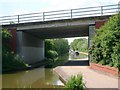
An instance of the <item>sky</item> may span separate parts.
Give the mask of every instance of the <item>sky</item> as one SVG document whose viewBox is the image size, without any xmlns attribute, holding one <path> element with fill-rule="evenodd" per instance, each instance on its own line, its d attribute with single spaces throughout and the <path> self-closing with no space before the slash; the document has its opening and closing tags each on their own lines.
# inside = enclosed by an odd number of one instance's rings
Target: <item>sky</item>
<svg viewBox="0 0 120 90">
<path fill-rule="evenodd" d="M 70 10 L 68 9 L 80 8 L 89 7 L 100 6 L 107 5 L 118 4 L 118 3 L 120 0 L 0 0 L 0 17 L 2 16 L 17 15 L 29 13 L 47 12 L 48 11 L 62 10 L 66 9 Z M 70 44 L 75 38 L 68 38 Z M 87 38 L 86 36 L 85 38 Z"/>
<path fill-rule="evenodd" d="M 31 13 L 42 12 L 57 10 L 71 9 L 76 8 L 80 8 L 87 7 L 96 6 L 107 5 L 116 4 L 120 1 L 118 0 L 0 0 L 0 16 L 16 15 L 21 14 Z"/>
<path fill-rule="evenodd" d="M 73 43 L 74 39 L 78 39 L 83 38 L 88 39 L 88 37 L 73 37 L 71 38 L 66 38 L 68 41 L 69 45 L 70 45 L 72 41 Z"/>
</svg>

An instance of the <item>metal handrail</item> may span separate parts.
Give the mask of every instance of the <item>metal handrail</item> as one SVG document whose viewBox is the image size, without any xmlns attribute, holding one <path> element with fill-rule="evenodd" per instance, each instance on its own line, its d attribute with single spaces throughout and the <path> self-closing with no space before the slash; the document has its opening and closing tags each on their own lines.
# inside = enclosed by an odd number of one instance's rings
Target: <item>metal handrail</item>
<svg viewBox="0 0 120 90">
<path fill-rule="evenodd" d="M 107 15 L 118 14 L 116 13 L 120 12 L 120 4 L 115 4 L 113 5 L 100 6 L 94 7 L 81 8 L 73 9 L 66 10 L 52 11 L 47 12 L 35 13 L 23 14 L 19 15 L 5 16 L 0 17 L 0 24 L 4 25 L 6 24 L 10 24 L 10 22 L 14 22 L 15 24 L 24 23 L 35 22 L 40 21 L 44 22 L 46 21 L 53 20 L 68 19 L 80 18 L 84 17 L 97 16 L 101 16 L 106 15 L 107 12 Z"/>
</svg>

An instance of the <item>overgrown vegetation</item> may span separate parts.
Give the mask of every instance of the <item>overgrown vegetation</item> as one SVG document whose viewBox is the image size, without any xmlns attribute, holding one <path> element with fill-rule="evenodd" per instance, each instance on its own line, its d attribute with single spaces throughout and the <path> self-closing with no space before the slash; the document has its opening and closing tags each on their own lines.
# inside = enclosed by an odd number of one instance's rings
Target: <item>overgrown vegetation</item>
<svg viewBox="0 0 120 90">
<path fill-rule="evenodd" d="M 83 82 L 83 78 L 82 74 L 77 74 L 79 75 L 73 76 L 72 76 L 68 81 L 66 85 L 66 86 L 68 89 L 69 90 L 84 90 L 85 88 L 85 83 Z"/>
<path fill-rule="evenodd" d="M 25 68 L 26 66 L 22 59 L 17 55 L 13 52 L 12 52 L 10 47 L 10 43 L 9 43 L 12 36 L 8 31 L 7 29 L 3 29 L 2 32 L 2 69 L 3 73 L 5 71 L 9 71 L 13 70 L 11 71 L 16 70 L 19 68 Z"/>
<path fill-rule="evenodd" d="M 118 14 L 116 15 L 111 17 L 108 21 L 108 22 L 105 23 L 104 26 L 103 25 L 100 29 L 96 30 L 96 33 L 94 37 L 93 38 L 93 42 L 92 47 L 90 51 L 92 57 L 91 61 L 92 59 L 92 62 L 99 63 L 103 65 L 108 65 L 119 68 L 120 66 L 120 14 Z"/>
<path fill-rule="evenodd" d="M 55 49 L 55 45 L 52 39 L 50 40 L 51 39 L 46 39 L 45 42 L 45 57 L 48 58 L 52 59 L 58 56 L 58 54 L 55 50 L 54 47 Z"/>
<path fill-rule="evenodd" d="M 68 53 L 69 49 L 68 41 L 65 39 L 46 39 L 45 42 L 45 51 L 46 63 L 45 67 L 48 68 L 53 68 L 59 65 L 65 64 L 64 63 L 66 59 L 67 61 L 68 57 L 65 55 Z M 61 57 L 66 57 L 64 59 Z"/>
<path fill-rule="evenodd" d="M 88 52 L 88 40 L 84 38 L 80 38 L 82 39 L 75 39 L 70 45 L 71 49 L 74 50 L 78 49 L 78 51 L 84 52 Z"/>
<path fill-rule="evenodd" d="M 54 39 L 55 49 L 55 50 L 58 54 L 60 56 L 65 54 L 69 52 L 69 47 L 68 40 L 63 38 L 59 39 Z"/>
<path fill-rule="evenodd" d="M 68 59 L 68 54 L 64 54 L 66 55 L 58 56 L 57 58 L 51 59 L 47 59 L 46 62 L 45 68 L 54 68 L 61 65 L 65 65 L 64 64 Z"/>
<path fill-rule="evenodd" d="M 47 58 L 51 58 L 52 59 L 58 56 L 59 55 L 60 56 L 65 54 L 68 53 L 69 49 L 68 41 L 65 39 L 46 39 L 45 42 L 45 57 Z"/>
</svg>

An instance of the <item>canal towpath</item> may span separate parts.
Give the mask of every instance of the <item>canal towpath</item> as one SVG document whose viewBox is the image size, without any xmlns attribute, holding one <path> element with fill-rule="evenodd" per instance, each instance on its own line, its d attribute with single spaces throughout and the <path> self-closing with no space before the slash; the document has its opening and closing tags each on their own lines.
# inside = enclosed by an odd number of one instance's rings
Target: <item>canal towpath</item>
<svg viewBox="0 0 120 90">
<path fill-rule="evenodd" d="M 58 73 L 58 75 L 63 82 L 64 83 L 66 83 L 69 78 L 73 75 L 76 75 L 81 73 L 83 76 L 84 81 L 87 88 L 118 88 L 118 77 L 113 77 L 97 72 L 89 68 L 89 66 L 60 66 L 53 69 L 53 70 L 57 75 Z"/>
<path fill-rule="evenodd" d="M 78 53 L 88 55 L 88 53 L 84 52 L 80 52 Z"/>
</svg>

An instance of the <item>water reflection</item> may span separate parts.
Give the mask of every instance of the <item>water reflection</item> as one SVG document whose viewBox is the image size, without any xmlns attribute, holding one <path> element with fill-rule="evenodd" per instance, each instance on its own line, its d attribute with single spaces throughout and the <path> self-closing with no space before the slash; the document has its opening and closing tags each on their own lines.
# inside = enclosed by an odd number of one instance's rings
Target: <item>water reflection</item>
<svg viewBox="0 0 120 90">
<path fill-rule="evenodd" d="M 3 74 L 2 77 L 2 87 L 5 88 L 31 88 L 29 87 L 34 88 L 46 88 L 55 87 L 55 85 L 63 85 L 63 84 L 59 79 L 59 77 L 55 74 L 53 73 L 52 69 L 47 69 L 49 68 L 40 67 L 42 68 L 38 68 L 31 70 L 24 71 L 15 73 L 7 74 Z M 77 58 L 75 57 L 67 54 L 67 55 L 59 57 L 55 62 L 54 60 L 54 66 L 58 66 L 60 63 L 61 65 L 68 60 L 74 60 Z M 84 56 L 81 54 L 77 57 L 80 61 L 80 59 L 87 58 L 87 55 L 84 55 Z M 68 57 L 69 55 L 69 59 Z"/>
<path fill-rule="evenodd" d="M 59 80 L 58 76 L 55 75 L 52 71 L 52 69 L 46 69 L 43 67 L 41 68 L 37 68 L 33 70 L 30 70 L 16 73 L 10 74 L 3 74 L 2 77 L 2 87 L 5 88 L 30 88 L 28 87 L 37 88 L 41 88 L 50 87 L 52 85 L 63 85 L 63 83 Z"/>
</svg>

